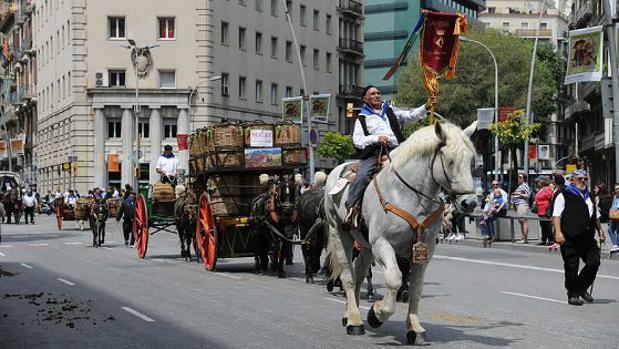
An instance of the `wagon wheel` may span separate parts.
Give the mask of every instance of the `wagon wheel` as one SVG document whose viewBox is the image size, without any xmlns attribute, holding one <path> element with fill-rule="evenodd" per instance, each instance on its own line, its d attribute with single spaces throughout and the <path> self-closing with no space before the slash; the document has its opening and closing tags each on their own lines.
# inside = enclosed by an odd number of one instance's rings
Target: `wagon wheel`
<svg viewBox="0 0 619 349">
<path fill-rule="evenodd" d="M 139 258 L 144 258 L 146 254 L 148 243 L 148 216 L 147 211 L 145 197 L 141 194 L 137 197 L 133 222 L 133 232 L 135 239 L 136 249 L 138 253 Z"/>
<path fill-rule="evenodd" d="M 203 193 L 200 197 L 199 204 L 197 226 L 196 224 L 195 245 L 198 247 L 199 253 L 202 258 L 207 270 L 214 271 L 216 267 L 217 257 L 217 250 L 218 236 L 208 199 L 207 193 Z"/>
<path fill-rule="evenodd" d="M 61 230 L 62 228 L 62 213 L 63 207 L 56 205 L 55 206 L 55 213 L 57 224 L 58 230 Z"/>
</svg>

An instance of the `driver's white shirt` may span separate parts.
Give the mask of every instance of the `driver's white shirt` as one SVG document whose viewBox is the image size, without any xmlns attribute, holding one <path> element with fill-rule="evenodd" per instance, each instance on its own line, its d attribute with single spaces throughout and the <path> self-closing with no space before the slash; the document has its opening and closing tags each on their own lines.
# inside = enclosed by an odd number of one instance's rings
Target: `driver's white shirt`
<svg viewBox="0 0 619 349">
<path fill-rule="evenodd" d="M 167 158 L 163 156 L 160 156 L 157 162 L 156 169 L 160 169 L 167 176 L 176 176 L 178 166 L 179 162 L 177 157 L 176 156 L 170 157 L 172 158 Z"/>
<path fill-rule="evenodd" d="M 358 149 L 365 149 L 365 147 L 378 143 L 379 136 L 384 135 L 388 137 L 391 144 L 395 146 L 399 144 L 391 128 L 389 120 L 386 114 L 381 118 L 382 110 L 374 110 L 373 114 L 358 113 L 365 116 L 366 120 L 366 124 L 369 134 L 367 137 L 365 134 L 358 118 L 355 122 L 353 134 L 352 138 L 354 146 Z M 408 110 L 391 107 L 400 124 L 400 127 L 404 127 L 409 123 L 422 119 L 428 114 L 425 104 L 417 108 Z"/>
<path fill-rule="evenodd" d="M 68 195 L 66 199 L 66 203 L 69 205 L 75 205 L 76 203 L 77 197 L 73 195 Z"/>
</svg>

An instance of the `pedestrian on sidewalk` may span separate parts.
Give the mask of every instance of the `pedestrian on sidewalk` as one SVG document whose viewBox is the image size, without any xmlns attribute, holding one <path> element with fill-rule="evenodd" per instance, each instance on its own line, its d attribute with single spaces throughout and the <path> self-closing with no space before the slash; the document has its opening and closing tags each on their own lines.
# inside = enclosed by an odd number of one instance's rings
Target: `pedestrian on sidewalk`
<svg viewBox="0 0 619 349">
<path fill-rule="evenodd" d="M 526 244 L 528 243 L 528 221 L 525 217 L 529 214 L 530 208 L 529 201 L 531 197 L 530 189 L 528 183 L 526 174 L 520 173 L 518 176 L 518 186 L 516 190 L 511 194 L 512 202 L 516 209 L 516 214 L 519 218 L 518 220 L 520 224 L 521 232 L 521 243 Z"/>
<path fill-rule="evenodd" d="M 123 201 L 116 220 L 119 221 L 123 218 L 122 228 L 123 226 L 123 235 L 125 243 L 125 247 L 126 246 L 134 247 L 135 238 L 132 232 L 133 224 L 133 220 L 135 209 L 135 194 L 132 190 L 127 197 Z"/>
<path fill-rule="evenodd" d="M 23 198 L 22 201 L 24 205 L 25 211 L 25 222 L 27 225 L 28 221 L 28 217 L 30 217 L 30 220 L 31 224 L 34 224 L 34 213 L 37 206 L 37 203 L 36 198 L 33 194 L 32 190 L 28 190 L 26 194 Z"/>
<path fill-rule="evenodd" d="M 552 245 L 554 240 L 552 230 L 552 225 L 548 218 L 550 218 L 550 212 L 549 210 L 554 194 L 552 189 L 549 185 L 548 177 L 541 175 L 536 178 L 536 183 L 538 190 L 535 196 L 535 204 L 537 208 L 537 216 L 542 219 L 539 222 L 541 230 L 541 241 L 536 245 Z"/>
<path fill-rule="evenodd" d="M 600 251 L 595 238 L 595 233 L 597 229 L 600 241 L 604 241 L 605 237 L 601 229 L 599 220 L 600 214 L 587 188 L 588 175 L 586 171 L 578 169 L 572 172 L 569 185 L 555 199 L 552 222 L 555 230 L 555 240 L 561 247 L 561 252 L 564 263 L 565 277 L 565 287 L 567 291 L 568 303 L 572 305 L 583 305 L 585 301 L 592 303 L 593 299 L 587 290 L 594 282 L 600 263 Z M 579 262 L 581 258 L 585 264 L 579 274 Z"/>
<path fill-rule="evenodd" d="M 608 230 L 608 234 L 612 244 L 610 252 L 615 253 L 619 251 L 619 204 L 619 184 L 615 184 L 614 189 L 615 194 L 609 211 L 610 225 Z"/>
<path fill-rule="evenodd" d="M 505 208 L 507 203 L 500 190 L 498 188 L 493 191 L 492 196 L 489 195 L 486 202 L 482 216 L 482 220 L 480 224 L 482 236 L 484 237 L 484 242 L 491 242 L 495 241 L 495 235 L 494 222 L 497 218 L 500 212 L 506 209 Z"/>
<path fill-rule="evenodd" d="M 506 202 L 506 204 L 503 209 L 498 212 L 497 215 L 499 217 L 503 217 L 507 215 L 507 201 L 509 196 L 508 195 L 506 191 L 502 189 L 501 184 L 498 180 L 493 180 L 492 183 L 492 189 L 490 193 L 490 200 L 492 201 L 495 199 L 494 194 L 495 190 L 497 189 L 500 191 L 502 199 Z"/>
</svg>

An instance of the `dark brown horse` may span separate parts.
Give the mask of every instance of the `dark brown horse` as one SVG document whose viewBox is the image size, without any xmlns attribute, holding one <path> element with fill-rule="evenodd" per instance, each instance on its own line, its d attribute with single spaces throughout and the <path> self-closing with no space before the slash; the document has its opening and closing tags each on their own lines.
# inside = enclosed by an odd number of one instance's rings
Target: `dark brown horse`
<svg viewBox="0 0 619 349">
<path fill-rule="evenodd" d="M 6 223 L 11 223 L 11 217 L 14 217 L 15 224 L 19 223 L 23 210 L 21 197 L 16 189 L 11 189 L 11 190 L 3 194 L 3 198 L 2 201 L 5 209 L 6 215 Z"/>
<path fill-rule="evenodd" d="M 192 191 L 187 191 L 187 192 L 177 197 L 174 207 L 175 222 L 181 246 L 181 257 L 185 258 L 186 261 L 191 261 L 191 256 L 190 247 L 195 234 L 197 219 L 197 201 L 195 195 Z"/>
</svg>

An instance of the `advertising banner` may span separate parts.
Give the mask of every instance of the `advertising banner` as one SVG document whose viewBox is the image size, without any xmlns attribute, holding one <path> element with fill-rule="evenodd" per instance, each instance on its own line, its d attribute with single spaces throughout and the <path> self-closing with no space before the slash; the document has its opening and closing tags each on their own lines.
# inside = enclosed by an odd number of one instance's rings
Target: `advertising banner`
<svg viewBox="0 0 619 349">
<path fill-rule="evenodd" d="M 278 147 L 273 148 L 258 148 L 254 149 L 250 148 L 245 148 L 245 168 L 263 168 L 278 167 L 282 166 L 282 149 Z"/>
<path fill-rule="evenodd" d="M 249 138 L 250 142 L 250 147 L 273 147 L 273 130 L 259 129 L 251 129 Z"/>
<path fill-rule="evenodd" d="M 538 156 L 538 160 L 550 160 L 550 145 L 538 145 L 537 148 Z"/>
<path fill-rule="evenodd" d="M 301 123 L 303 116 L 303 109 L 302 104 L 303 100 L 301 96 L 297 97 L 292 97 L 282 98 L 282 114 L 283 120 L 290 120 L 294 122 Z"/>
<path fill-rule="evenodd" d="M 320 94 L 318 95 L 310 95 L 310 102 L 312 121 L 319 121 L 328 122 L 330 111 L 330 104 L 331 94 Z"/>
<path fill-rule="evenodd" d="M 119 159 L 119 155 L 117 154 L 108 154 L 108 162 L 107 160 L 108 166 L 108 172 L 120 172 Z"/>
<path fill-rule="evenodd" d="M 568 60 L 565 84 L 570 84 L 578 82 L 596 81 L 600 81 L 602 77 L 603 59 L 603 50 L 604 34 L 602 25 L 594 27 L 575 30 L 569 32 L 569 49 Z"/>
<path fill-rule="evenodd" d="M 178 149 L 179 151 L 188 150 L 188 135 L 186 134 L 177 134 L 177 141 Z"/>
</svg>

